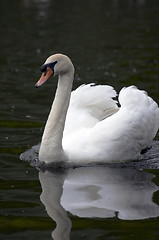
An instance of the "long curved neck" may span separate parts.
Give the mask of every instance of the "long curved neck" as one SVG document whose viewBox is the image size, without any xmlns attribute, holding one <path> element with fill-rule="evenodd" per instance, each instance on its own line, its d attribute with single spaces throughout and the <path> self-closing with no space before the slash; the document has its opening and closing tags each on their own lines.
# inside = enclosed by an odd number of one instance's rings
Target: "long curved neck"
<svg viewBox="0 0 159 240">
<path fill-rule="evenodd" d="M 65 124 L 65 122 L 67 111 L 69 104 L 72 86 L 74 73 L 75 72 L 71 71 L 66 74 L 60 75 L 59 74 L 58 81 L 58 85 L 55 96 L 49 116 L 45 127 L 42 139 L 40 151 L 39 155 L 40 161 L 44 161 L 44 156 L 45 158 L 45 162 L 47 162 L 47 156 L 54 158 L 62 158 L 62 154 L 64 155 L 62 144 L 63 133 Z M 58 161 L 58 159 L 55 160 Z M 49 158 L 48 161 L 49 163 Z"/>
</svg>

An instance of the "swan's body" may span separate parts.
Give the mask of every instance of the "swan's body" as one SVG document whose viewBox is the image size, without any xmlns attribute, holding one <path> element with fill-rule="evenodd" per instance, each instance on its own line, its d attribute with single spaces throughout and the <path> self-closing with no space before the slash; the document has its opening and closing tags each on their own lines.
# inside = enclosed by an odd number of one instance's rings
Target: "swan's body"
<svg viewBox="0 0 159 240">
<path fill-rule="evenodd" d="M 71 93 L 72 86 L 74 75 L 74 68 L 72 62 L 67 56 L 60 54 L 55 54 L 48 58 L 42 68 L 42 76 L 36 85 L 37 87 L 44 83 L 49 78 L 54 75 L 58 74 L 58 85 L 55 98 L 47 121 L 42 139 L 39 155 L 39 160 L 47 163 L 61 161 L 65 160 L 72 163 L 85 164 L 93 162 L 113 162 L 128 161 L 138 159 L 141 151 L 146 148 L 151 146 L 152 141 L 158 131 L 159 125 L 159 109 L 157 103 L 144 92 L 139 90 L 133 86 L 122 89 L 119 94 L 119 102 L 122 107 L 118 108 L 116 101 L 112 98 L 116 96 L 115 90 L 109 86 L 91 86 L 94 84 L 84 85 L 81 86 Z"/>
</svg>

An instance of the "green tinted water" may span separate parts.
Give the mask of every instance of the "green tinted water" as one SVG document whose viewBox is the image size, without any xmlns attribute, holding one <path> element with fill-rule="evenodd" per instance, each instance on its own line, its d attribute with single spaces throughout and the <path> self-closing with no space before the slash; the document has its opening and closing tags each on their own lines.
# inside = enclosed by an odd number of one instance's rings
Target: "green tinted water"
<svg viewBox="0 0 159 240">
<path fill-rule="evenodd" d="M 39 198 L 42 190 L 39 180 L 38 171 L 27 163 L 19 160 L 19 154 L 34 145 L 40 142 L 44 126 L 56 86 L 56 81 L 51 81 L 38 90 L 33 87 L 40 75 L 40 66 L 50 54 L 58 52 L 67 54 L 73 60 L 76 70 L 74 88 L 83 83 L 95 82 L 101 84 L 107 83 L 111 85 L 118 91 L 124 86 L 132 84 L 146 90 L 158 103 L 159 95 L 159 83 L 158 79 L 159 71 L 159 33 L 158 29 L 159 17 L 159 4 L 157 0 L 150 0 L 122 1 L 116 0 L 100 1 L 65 1 L 61 0 L 55 1 L 48 0 L 44 1 L 18 0 L 0 1 L 1 36 L 0 41 L 1 50 L 0 67 L 1 78 L 0 87 L 0 202 L 0 239 L 47 239 L 51 239 L 51 233 L 55 227 L 55 223 L 47 214 L 44 207 Z M 105 218 L 96 218 L 81 217 L 68 213 L 72 223 L 70 239 L 159 239 L 159 217 L 149 218 L 142 220 L 122 220 L 117 217 Z M 152 172 L 156 177 L 150 181 L 159 186 L 158 170 L 149 171 L 148 173 Z M 149 195 L 157 205 L 159 202 L 159 194 L 155 191 Z M 132 178 L 131 187 L 135 178 Z"/>
</svg>

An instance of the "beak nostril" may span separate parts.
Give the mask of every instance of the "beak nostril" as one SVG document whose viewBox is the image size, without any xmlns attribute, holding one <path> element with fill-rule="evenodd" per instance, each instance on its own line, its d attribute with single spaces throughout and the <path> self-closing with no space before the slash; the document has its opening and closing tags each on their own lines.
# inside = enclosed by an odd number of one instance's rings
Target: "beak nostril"
<svg viewBox="0 0 159 240">
<path fill-rule="evenodd" d="M 44 71 L 44 76 L 46 76 L 47 72 L 47 68 L 45 72 Z"/>
</svg>

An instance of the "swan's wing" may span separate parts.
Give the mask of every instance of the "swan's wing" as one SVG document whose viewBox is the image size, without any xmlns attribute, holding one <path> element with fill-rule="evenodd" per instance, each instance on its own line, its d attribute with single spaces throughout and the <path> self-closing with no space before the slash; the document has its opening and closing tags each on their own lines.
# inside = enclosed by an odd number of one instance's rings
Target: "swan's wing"
<svg viewBox="0 0 159 240">
<path fill-rule="evenodd" d="M 76 90 L 71 93 L 71 97 L 70 106 L 72 106 L 80 108 L 85 108 L 90 110 L 93 109 L 92 111 L 92 115 L 95 115 L 100 118 L 100 115 L 104 114 L 102 112 L 110 108 L 117 107 L 116 102 L 116 101 L 112 99 L 117 96 L 117 94 L 113 87 L 106 85 L 96 85 L 92 83 L 93 84 L 82 85 L 76 89 Z"/>
<path fill-rule="evenodd" d="M 92 152 L 99 152 L 99 156 L 104 159 L 104 158 L 114 160 L 126 160 L 135 159 L 142 149 L 150 146 L 158 130 L 159 126 L 159 109 L 157 103 L 153 99 L 148 96 L 146 92 L 138 90 L 135 86 L 130 86 L 130 87 L 122 89 L 119 95 L 119 100 L 121 107 L 119 111 L 115 114 L 109 117 L 95 125 L 92 129 L 88 137 L 90 146 L 94 146 Z"/>
<path fill-rule="evenodd" d="M 115 91 L 111 86 L 103 85 L 99 85 L 95 86 L 94 84 L 89 84 L 85 85 L 82 85 L 75 90 L 71 94 L 70 104 L 68 110 L 66 119 L 65 128 L 64 134 L 66 135 L 75 131 L 77 131 L 81 128 L 85 127 L 90 128 L 92 127 L 101 120 L 112 114 L 114 114 L 118 109 L 116 102 L 116 101 L 112 99 L 117 95 Z"/>
</svg>

